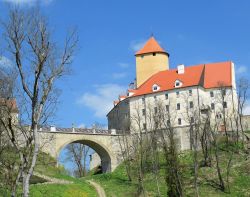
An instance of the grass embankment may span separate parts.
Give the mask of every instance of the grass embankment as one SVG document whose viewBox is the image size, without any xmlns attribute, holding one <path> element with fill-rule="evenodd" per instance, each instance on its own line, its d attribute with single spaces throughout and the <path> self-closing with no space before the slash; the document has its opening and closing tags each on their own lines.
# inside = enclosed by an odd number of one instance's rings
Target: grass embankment
<svg viewBox="0 0 250 197">
<path fill-rule="evenodd" d="M 40 153 L 37 162 L 37 164 L 35 168 L 35 172 L 49 177 L 58 179 L 63 180 L 67 180 L 73 182 L 70 184 L 53 184 L 49 183 L 45 180 L 36 176 L 31 177 L 30 194 L 31 197 L 97 197 L 97 194 L 94 188 L 88 182 L 69 176 L 62 166 L 56 167 L 56 161 L 48 155 L 44 153 Z M 10 196 L 9 192 L 5 190 L 0 191 L 0 196 Z M 20 189 L 17 196 L 21 196 L 21 191 Z"/>
<path fill-rule="evenodd" d="M 30 196 L 39 197 L 45 197 L 43 196 L 50 197 L 96 197 L 97 195 L 95 190 L 88 182 L 69 176 L 62 166 L 58 166 L 60 167 L 55 167 L 56 165 L 56 161 L 52 158 L 45 154 L 40 154 L 35 170 L 35 172 L 37 172 L 43 175 L 44 175 L 55 178 L 60 179 L 71 181 L 74 183 L 70 184 L 33 184 L 31 185 Z"/>
<path fill-rule="evenodd" d="M 201 197 L 230 197 L 228 196 L 237 197 L 246 197 L 250 196 L 250 160 L 247 156 L 242 150 L 242 152 L 234 154 L 232 164 L 229 181 L 230 183 L 230 192 L 222 192 L 218 187 L 217 182 L 218 184 L 217 173 L 214 159 L 213 162 L 212 167 L 199 167 L 199 176 L 198 180 L 199 184 L 199 192 Z M 105 190 L 107 194 L 107 197 L 137 197 L 137 182 L 136 177 L 133 177 L 133 181 L 129 182 L 126 175 L 125 167 L 122 163 L 113 173 L 103 174 L 88 177 L 87 179 L 92 179 L 101 185 Z M 194 180 L 193 163 L 192 155 L 190 151 L 187 151 L 180 154 L 181 173 L 183 177 L 184 192 L 186 197 L 187 196 L 191 197 L 195 196 L 193 184 Z M 148 196 L 157 196 L 157 189 L 156 180 L 153 174 L 149 172 L 150 170 L 145 174 L 145 179 L 144 184 L 147 191 Z M 161 196 L 166 196 L 166 192 L 167 188 L 164 179 L 164 167 L 165 165 L 163 157 L 161 155 L 160 164 L 160 177 L 159 181 L 160 189 Z M 227 152 L 223 148 L 223 146 L 221 146 L 219 154 L 221 163 L 221 167 L 225 181 L 226 173 L 227 160 L 229 156 Z M 199 160 L 202 160 L 200 152 L 199 154 Z"/>
</svg>

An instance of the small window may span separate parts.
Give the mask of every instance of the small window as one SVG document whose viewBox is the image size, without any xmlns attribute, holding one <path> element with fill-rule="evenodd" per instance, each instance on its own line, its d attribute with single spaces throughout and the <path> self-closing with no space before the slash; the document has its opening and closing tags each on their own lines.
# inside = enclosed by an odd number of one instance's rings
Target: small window
<svg viewBox="0 0 250 197">
<path fill-rule="evenodd" d="M 194 117 L 191 117 L 190 121 L 192 122 L 190 123 L 194 123 Z"/>
<path fill-rule="evenodd" d="M 216 118 L 219 119 L 223 118 L 222 117 L 220 113 L 218 113 L 217 115 L 216 113 Z"/>
<path fill-rule="evenodd" d="M 227 102 L 223 102 L 223 107 L 226 108 L 227 108 Z"/>
<path fill-rule="evenodd" d="M 142 113 L 144 117 L 146 113 L 145 109 L 142 109 Z"/>
<path fill-rule="evenodd" d="M 170 120 L 167 120 L 167 125 L 170 126 Z"/>
<path fill-rule="evenodd" d="M 189 90 L 189 96 L 192 96 L 192 90 Z"/>
<path fill-rule="evenodd" d="M 157 113 L 157 107 L 154 107 L 154 111 L 156 115 Z"/>
<path fill-rule="evenodd" d="M 179 91 L 177 91 L 176 94 L 177 98 L 179 98 Z"/>
<path fill-rule="evenodd" d="M 165 94 L 165 99 L 168 99 L 168 93 Z"/>
<path fill-rule="evenodd" d="M 166 105 L 166 111 L 169 112 L 169 105 Z"/>
<path fill-rule="evenodd" d="M 146 123 L 143 123 L 143 129 L 146 130 L 147 126 L 146 128 Z"/>
<path fill-rule="evenodd" d="M 156 56 L 156 53 L 153 53 L 153 56 Z"/>
<path fill-rule="evenodd" d="M 226 94 L 226 90 L 224 88 L 222 91 L 222 95 L 225 96 Z"/>
<path fill-rule="evenodd" d="M 145 102 L 145 98 L 143 96 L 142 101 L 144 104 Z"/>
<path fill-rule="evenodd" d="M 154 92 L 160 90 L 160 87 L 156 84 L 155 83 L 152 87 L 152 91 Z"/>
<path fill-rule="evenodd" d="M 177 103 L 177 110 L 180 110 L 180 103 Z"/>
<path fill-rule="evenodd" d="M 214 97 L 214 92 L 212 91 L 210 91 L 210 97 Z"/>
<path fill-rule="evenodd" d="M 189 104 L 190 108 L 193 108 L 193 101 L 190 101 Z"/>
<path fill-rule="evenodd" d="M 182 82 L 178 80 L 176 80 L 175 83 L 175 87 L 178 87 L 182 86 Z"/>
<path fill-rule="evenodd" d="M 178 125 L 181 125 L 181 118 L 178 118 Z"/>
<path fill-rule="evenodd" d="M 154 100 L 157 100 L 157 96 L 154 96 Z"/>
<path fill-rule="evenodd" d="M 214 110 L 215 108 L 215 107 L 214 103 L 211 103 L 211 109 Z"/>
</svg>

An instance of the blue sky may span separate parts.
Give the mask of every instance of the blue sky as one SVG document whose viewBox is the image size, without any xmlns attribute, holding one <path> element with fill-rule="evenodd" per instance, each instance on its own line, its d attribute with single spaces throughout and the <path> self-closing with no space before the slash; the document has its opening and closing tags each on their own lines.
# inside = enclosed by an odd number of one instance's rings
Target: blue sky
<svg viewBox="0 0 250 197">
<path fill-rule="evenodd" d="M 244 75 L 249 77 L 250 66 L 250 2 L 246 1 L 220 0 L 203 0 L 176 1 L 160 0 L 139 0 L 135 1 L 131 0 L 122 1 L 114 0 L 94 0 L 90 1 L 84 0 L 46 0 L 42 1 L 36 0 L 0 0 L 0 18 L 6 17 L 6 3 L 14 4 L 18 2 L 22 7 L 31 7 L 39 4 L 42 11 L 49 19 L 50 24 L 57 40 L 63 39 L 68 29 L 77 27 L 79 34 L 79 49 L 72 65 L 73 73 L 58 83 L 62 91 L 55 121 L 55 126 L 71 127 L 72 123 L 77 126 L 89 126 L 96 121 L 107 125 L 106 114 L 113 105 L 113 100 L 117 98 L 119 94 L 126 91 L 127 86 L 135 77 L 135 62 L 134 53 L 149 37 L 153 33 L 162 46 L 170 53 L 170 67 L 175 68 L 177 64 L 193 65 L 203 63 L 225 61 L 231 60 L 235 63 L 238 76 Z"/>
</svg>

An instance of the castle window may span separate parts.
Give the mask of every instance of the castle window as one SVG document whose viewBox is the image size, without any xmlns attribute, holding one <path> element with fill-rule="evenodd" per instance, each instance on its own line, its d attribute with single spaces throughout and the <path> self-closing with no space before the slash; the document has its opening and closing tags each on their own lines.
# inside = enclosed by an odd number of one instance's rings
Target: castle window
<svg viewBox="0 0 250 197">
<path fill-rule="evenodd" d="M 177 110 L 180 110 L 180 103 L 177 103 Z"/>
<path fill-rule="evenodd" d="M 177 91 L 176 94 L 177 98 L 179 98 L 179 91 Z"/>
<path fill-rule="evenodd" d="M 168 93 L 165 94 L 165 99 L 168 99 Z"/>
<path fill-rule="evenodd" d="M 181 118 L 178 118 L 178 125 L 181 125 Z"/>
<path fill-rule="evenodd" d="M 154 92 L 160 90 L 160 87 L 156 84 L 155 83 L 152 87 L 152 91 Z"/>
<path fill-rule="evenodd" d="M 190 119 L 191 123 L 194 123 L 194 117 L 191 117 L 191 121 Z"/>
<path fill-rule="evenodd" d="M 169 105 L 166 105 L 166 111 L 169 112 Z"/>
<path fill-rule="evenodd" d="M 226 90 L 224 88 L 222 91 L 222 95 L 225 96 L 226 94 Z"/>
<path fill-rule="evenodd" d="M 167 120 L 167 126 L 170 126 L 170 120 Z"/>
<path fill-rule="evenodd" d="M 155 94 L 154 99 L 155 100 L 157 100 L 157 96 Z"/>
<path fill-rule="evenodd" d="M 193 108 L 193 101 L 190 101 L 189 104 L 190 108 Z"/>
<path fill-rule="evenodd" d="M 214 110 L 215 108 L 215 107 L 214 103 L 211 103 L 211 109 Z"/>
<path fill-rule="evenodd" d="M 179 87 L 182 86 L 182 82 L 180 80 L 176 80 L 175 83 L 175 87 Z"/>
<path fill-rule="evenodd" d="M 146 130 L 146 123 L 143 123 L 143 129 Z"/>
<path fill-rule="evenodd" d="M 157 114 L 157 107 L 155 107 L 154 110 L 155 114 Z"/>
<path fill-rule="evenodd" d="M 156 53 L 153 53 L 153 56 L 156 56 Z"/>
<path fill-rule="evenodd" d="M 144 117 L 146 113 L 145 109 L 142 109 L 142 113 Z"/>
<path fill-rule="evenodd" d="M 216 113 L 216 118 L 219 119 L 223 118 L 222 117 L 222 116 L 219 112 L 217 115 Z"/>
<path fill-rule="evenodd" d="M 214 97 L 214 92 L 212 91 L 210 91 L 210 97 Z"/>
<path fill-rule="evenodd" d="M 227 108 L 227 102 L 223 102 L 223 107 L 226 108 Z"/>
<path fill-rule="evenodd" d="M 192 90 L 189 90 L 189 96 L 192 96 Z"/>
<path fill-rule="evenodd" d="M 143 105 L 145 102 L 145 98 L 143 96 L 142 101 Z"/>
</svg>

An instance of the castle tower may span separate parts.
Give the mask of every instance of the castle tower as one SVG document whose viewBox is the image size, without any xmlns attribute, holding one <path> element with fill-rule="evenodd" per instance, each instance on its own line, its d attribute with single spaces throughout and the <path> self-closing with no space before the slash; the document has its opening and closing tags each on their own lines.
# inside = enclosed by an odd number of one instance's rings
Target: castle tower
<svg viewBox="0 0 250 197">
<path fill-rule="evenodd" d="M 169 68 L 169 55 L 159 44 L 155 39 L 153 35 L 140 50 L 135 54 L 136 58 L 136 86 L 137 88 L 141 85 L 149 78 L 156 73 L 160 71 L 168 70 Z"/>
</svg>

